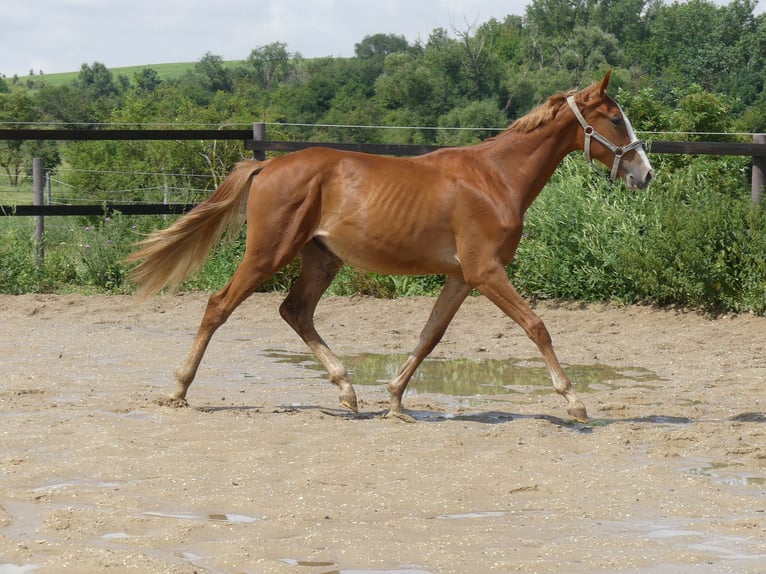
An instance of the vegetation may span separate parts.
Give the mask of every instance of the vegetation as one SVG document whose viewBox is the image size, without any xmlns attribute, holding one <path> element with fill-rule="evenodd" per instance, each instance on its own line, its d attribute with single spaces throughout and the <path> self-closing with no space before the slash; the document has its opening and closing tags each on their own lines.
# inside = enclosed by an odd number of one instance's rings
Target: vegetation
<svg viewBox="0 0 766 574">
<path fill-rule="evenodd" d="M 556 91 L 585 85 L 613 68 L 612 88 L 636 127 L 652 140 L 658 132 L 688 132 L 683 138 L 724 139 L 720 134 L 766 132 L 766 15 L 754 16 L 755 1 L 735 0 L 723 7 L 706 0 L 667 4 L 658 0 L 531 0 L 524 17 L 511 16 L 453 30 L 435 29 L 425 42 L 412 44 L 399 35 L 379 34 L 360 39 L 353 58 L 305 59 L 281 43 L 255 47 L 245 60 L 229 63 L 208 52 L 196 63 L 111 70 L 96 62 L 67 77 L 38 75 L 0 79 L 0 123 L 10 126 L 62 123 L 89 129 L 102 124 L 127 126 L 249 126 L 254 121 L 269 121 L 269 139 L 467 145 L 489 136 Z M 635 195 L 602 180 L 577 157 L 568 158 L 527 215 L 525 235 L 509 274 L 527 296 L 682 305 L 715 310 L 766 312 L 766 216 L 750 205 L 747 158 L 704 158 L 654 155 L 658 178 L 649 190 Z M 220 142 L 0 142 L 0 205 L 20 202 L 29 187 L 31 157 L 42 157 L 52 176 L 54 202 L 198 200 L 211 191 L 244 153 L 240 144 Z M 0 291 L 8 293 L 78 289 L 129 291 L 121 258 L 140 234 L 170 223 L 170 219 L 116 216 L 105 222 L 84 218 L 49 218 L 44 266 L 36 265 L 31 220 L 15 218 L 0 219 Z M 441 278 L 389 278 L 345 269 L 332 288 L 338 293 L 364 292 L 384 296 L 435 292 Z M 189 281 L 186 288 L 216 289 L 229 277 L 242 253 L 242 241 L 219 249 L 201 274 Z M 297 263 L 266 286 L 282 290 L 294 279 Z M 399 129 L 368 129 L 375 125 L 403 127 Z"/>
</svg>

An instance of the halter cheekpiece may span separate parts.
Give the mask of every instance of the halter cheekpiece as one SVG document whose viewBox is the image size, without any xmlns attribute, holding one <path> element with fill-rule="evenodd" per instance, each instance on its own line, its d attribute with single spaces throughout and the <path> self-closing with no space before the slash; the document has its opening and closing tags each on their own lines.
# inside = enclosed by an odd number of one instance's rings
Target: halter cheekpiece
<svg viewBox="0 0 766 574">
<path fill-rule="evenodd" d="M 567 96 L 567 103 L 583 128 L 585 136 L 584 147 L 585 160 L 592 164 L 592 159 L 590 150 L 591 146 L 591 137 L 597 140 L 614 154 L 614 159 L 610 175 L 610 180 L 615 180 L 617 175 L 622 158 L 624 154 L 634 149 L 639 148 L 644 146 L 644 142 L 636 138 L 621 108 L 618 107 L 628 129 L 628 134 L 631 138 L 631 142 L 624 146 L 617 146 L 596 131 L 586 120 L 577 106 L 573 95 Z"/>
</svg>

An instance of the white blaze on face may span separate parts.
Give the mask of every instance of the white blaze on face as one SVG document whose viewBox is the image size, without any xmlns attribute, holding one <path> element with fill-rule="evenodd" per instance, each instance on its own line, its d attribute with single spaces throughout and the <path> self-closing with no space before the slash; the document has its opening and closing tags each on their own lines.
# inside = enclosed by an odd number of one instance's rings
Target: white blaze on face
<svg viewBox="0 0 766 574">
<path fill-rule="evenodd" d="M 631 142 L 638 139 L 632 127 L 632 125 L 629 119 L 621 109 L 623 118 L 626 128 L 628 136 Z M 651 166 L 647 155 L 645 150 L 645 146 L 642 146 L 637 149 L 637 153 L 642 163 L 651 171 Z"/>
<path fill-rule="evenodd" d="M 631 162 L 625 162 L 628 169 L 626 180 L 628 187 L 645 187 L 648 183 L 652 176 L 653 172 L 652 168 L 645 150 L 645 146 L 642 145 L 635 148 L 636 156 L 636 160 Z M 632 127 L 630 120 L 621 108 L 620 109 L 628 137 L 631 143 L 639 141 Z"/>
</svg>

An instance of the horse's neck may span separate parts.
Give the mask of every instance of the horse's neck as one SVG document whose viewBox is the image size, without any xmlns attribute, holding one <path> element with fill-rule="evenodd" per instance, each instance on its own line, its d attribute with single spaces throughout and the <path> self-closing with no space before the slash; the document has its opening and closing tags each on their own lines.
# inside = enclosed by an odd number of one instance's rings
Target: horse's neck
<svg viewBox="0 0 766 574">
<path fill-rule="evenodd" d="M 499 170 L 503 172 L 513 192 L 521 202 L 525 211 L 547 183 L 563 158 L 578 147 L 574 141 L 577 125 L 559 114 L 547 124 L 526 133 L 508 132 L 490 142 L 491 152 Z"/>
</svg>

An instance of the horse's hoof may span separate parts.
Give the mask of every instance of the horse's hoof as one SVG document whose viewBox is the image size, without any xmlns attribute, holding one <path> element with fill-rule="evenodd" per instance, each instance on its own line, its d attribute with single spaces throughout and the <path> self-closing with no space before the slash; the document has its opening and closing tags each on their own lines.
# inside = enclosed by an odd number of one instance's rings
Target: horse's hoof
<svg viewBox="0 0 766 574">
<path fill-rule="evenodd" d="M 417 422 L 415 418 L 402 412 L 388 411 L 384 416 L 385 419 L 392 420 L 399 420 L 403 422 L 410 423 L 415 423 Z"/>
<path fill-rule="evenodd" d="M 568 414 L 576 421 L 582 423 L 589 423 L 589 418 L 586 409 L 583 405 L 577 405 L 567 409 Z"/>
<path fill-rule="evenodd" d="M 189 406 L 185 398 L 169 397 L 162 398 L 155 400 L 156 404 L 173 408 L 184 408 Z"/>
<path fill-rule="evenodd" d="M 345 396 L 342 395 L 340 398 L 340 404 L 344 407 L 354 412 L 355 414 L 359 412 L 358 408 L 357 399 L 355 395 Z"/>
</svg>

